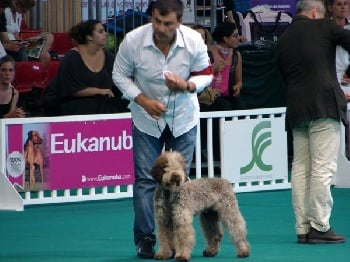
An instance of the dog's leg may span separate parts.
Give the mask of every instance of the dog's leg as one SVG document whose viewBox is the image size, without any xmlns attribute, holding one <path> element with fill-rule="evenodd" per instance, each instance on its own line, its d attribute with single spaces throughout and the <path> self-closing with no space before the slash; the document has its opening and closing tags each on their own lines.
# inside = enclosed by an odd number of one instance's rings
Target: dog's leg
<svg viewBox="0 0 350 262">
<path fill-rule="evenodd" d="M 154 257 L 156 259 L 162 260 L 171 258 L 174 254 L 173 240 L 173 235 L 172 218 L 171 211 L 169 208 L 169 195 L 165 193 L 157 188 L 155 192 L 154 205 L 155 215 L 155 219 L 157 227 L 157 231 L 158 249 Z"/>
<path fill-rule="evenodd" d="M 203 252 L 203 256 L 208 257 L 212 257 L 218 254 L 221 240 L 223 235 L 223 233 L 220 221 L 219 222 L 219 217 L 217 212 L 213 210 L 207 210 L 203 212 L 201 212 L 199 218 L 200 218 L 200 222 L 203 233 L 207 241 L 207 246 Z"/>
<path fill-rule="evenodd" d="M 223 204 L 218 211 L 220 219 L 221 219 L 225 226 L 228 230 L 231 240 L 235 244 L 237 257 L 248 257 L 250 253 L 250 246 L 246 238 L 246 224 L 244 219 L 239 210 L 237 201 L 234 195 L 231 196 L 227 195 L 227 197 L 222 196 L 225 200 Z"/>
<path fill-rule="evenodd" d="M 175 216 L 173 217 L 174 233 L 175 261 L 182 262 L 186 262 L 190 260 L 191 253 L 195 242 L 195 232 L 192 224 L 193 222 L 193 213 L 189 210 L 184 209 L 183 210 L 183 206 L 178 212 L 174 212 Z"/>
<path fill-rule="evenodd" d="M 158 230 L 157 236 L 158 242 L 158 250 L 155 255 L 154 258 L 159 260 L 163 260 L 171 258 L 174 256 L 174 252 L 172 242 L 172 227 L 163 223 L 160 221 L 157 222 Z"/>
</svg>

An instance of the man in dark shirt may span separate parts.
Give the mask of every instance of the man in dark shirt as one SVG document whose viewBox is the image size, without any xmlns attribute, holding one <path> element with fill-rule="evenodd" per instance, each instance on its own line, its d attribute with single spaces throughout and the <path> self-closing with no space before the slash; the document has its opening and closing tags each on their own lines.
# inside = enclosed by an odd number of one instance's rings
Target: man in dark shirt
<svg viewBox="0 0 350 262">
<path fill-rule="evenodd" d="M 337 169 L 337 159 L 340 145 L 341 127 L 341 120 L 346 124 L 346 103 L 344 93 L 340 88 L 337 79 L 335 65 L 335 51 L 337 45 L 342 45 L 349 53 L 350 49 L 350 32 L 324 18 L 325 8 L 321 0 L 300 0 L 297 4 L 297 16 L 281 37 L 276 47 L 277 62 L 287 82 L 287 97 L 286 128 L 293 131 L 293 148 L 294 154 L 292 168 L 292 198 L 296 222 L 297 243 L 345 243 L 345 237 L 335 234 L 331 229 L 329 222 L 333 205 L 333 201 L 330 189 L 331 185 L 331 180 Z"/>
</svg>

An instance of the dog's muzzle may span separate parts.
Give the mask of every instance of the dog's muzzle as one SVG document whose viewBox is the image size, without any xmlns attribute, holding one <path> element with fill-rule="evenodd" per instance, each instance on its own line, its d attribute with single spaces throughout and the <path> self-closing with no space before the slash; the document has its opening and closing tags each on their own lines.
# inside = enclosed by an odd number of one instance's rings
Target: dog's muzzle
<svg viewBox="0 0 350 262">
<path fill-rule="evenodd" d="M 176 173 L 178 172 L 173 172 L 171 175 L 171 177 L 169 183 L 173 185 L 179 186 L 181 182 L 181 178 L 180 174 Z"/>
</svg>

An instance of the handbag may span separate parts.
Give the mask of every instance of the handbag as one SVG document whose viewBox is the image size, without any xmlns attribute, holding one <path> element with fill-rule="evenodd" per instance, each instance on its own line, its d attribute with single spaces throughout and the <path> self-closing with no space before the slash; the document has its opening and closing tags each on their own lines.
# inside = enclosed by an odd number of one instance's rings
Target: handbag
<svg viewBox="0 0 350 262">
<path fill-rule="evenodd" d="M 215 101 L 217 97 L 221 96 L 221 94 L 219 90 L 215 89 L 210 86 L 208 86 L 199 94 L 198 99 L 199 103 L 205 104 L 208 105 L 212 105 Z"/>
</svg>

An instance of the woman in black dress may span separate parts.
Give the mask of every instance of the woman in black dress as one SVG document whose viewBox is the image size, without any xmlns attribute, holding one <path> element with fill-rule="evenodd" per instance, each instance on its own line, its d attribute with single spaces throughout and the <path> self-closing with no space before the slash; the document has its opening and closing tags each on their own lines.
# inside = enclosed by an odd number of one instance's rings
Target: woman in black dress
<svg viewBox="0 0 350 262">
<path fill-rule="evenodd" d="M 120 112 L 119 103 L 113 92 L 114 87 L 111 76 L 113 67 L 114 58 L 109 52 L 104 49 L 107 39 L 107 34 L 101 23 L 97 20 L 91 19 L 80 23 L 72 27 L 68 33 L 70 39 L 76 43 L 76 46 L 66 54 L 61 62 L 58 72 L 57 86 L 58 94 L 60 101 L 60 114 L 67 115 L 110 113 Z"/>
</svg>

